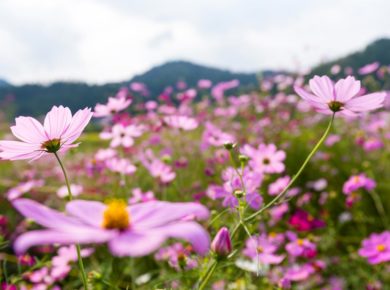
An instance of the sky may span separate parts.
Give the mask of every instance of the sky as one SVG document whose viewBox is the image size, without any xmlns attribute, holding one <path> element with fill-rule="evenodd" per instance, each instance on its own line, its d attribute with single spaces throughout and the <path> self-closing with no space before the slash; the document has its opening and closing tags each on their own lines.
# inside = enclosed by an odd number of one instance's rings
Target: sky
<svg viewBox="0 0 390 290">
<path fill-rule="evenodd" d="M 144 72 L 152 67 L 170 60 L 185 60 L 239 72 L 255 72 L 265 69 L 303 70 L 326 60 L 330 60 L 361 49 L 371 42 L 382 37 L 390 37 L 390 0 L 186 0 L 33 0 L 0 0 L 0 77 L 14 84 L 31 83 L 48 83 L 59 80 L 101 83 L 129 80 L 133 76 Z"/>
</svg>

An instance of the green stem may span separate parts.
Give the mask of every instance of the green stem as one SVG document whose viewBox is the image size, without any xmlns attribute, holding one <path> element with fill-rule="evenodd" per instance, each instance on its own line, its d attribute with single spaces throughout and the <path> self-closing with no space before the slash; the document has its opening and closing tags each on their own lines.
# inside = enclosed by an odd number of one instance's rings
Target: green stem
<svg viewBox="0 0 390 290">
<path fill-rule="evenodd" d="M 199 286 L 198 290 L 204 290 L 207 285 L 209 281 L 217 267 L 218 263 L 217 259 L 216 261 L 215 259 L 208 269 L 206 273 L 203 277 L 199 284 Z"/>
<path fill-rule="evenodd" d="M 297 172 L 293 177 L 286 187 L 284 188 L 282 192 L 277 195 L 276 197 L 263 207 L 245 219 L 245 221 L 251 221 L 264 211 L 273 205 L 280 199 L 284 196 L 301 174 L 311 159 L 318 150 L 327 137 L 331 129 L 334 120 L 335 114 L 333 114 L 326 130 L 320 139 L 309 154 Z"/>
<path fill-rule="evenodd" d="M 379 195 L 375 190 L 368 190 L 369 194 L 373 200 L 377 211 L 379 214 L 381 218 L 383 226 L 386 228 L 388 228 L 388 224 L 385 210 L 383 204 Z"/>
<path fill-rule="evenodd" d="M 75 244 L 77 253 L 78 261 L 78 263 L 80 270 L 82 278 L 83 286 L 84 286 L 84 290 L 88 290 L 87 276 L 86 275 L 84 266 L 83 261 L 81 256 L 81 252 L 80 247 L 78 244 Z M 72 195 L 72 194 L 68 177 L 64 166 L 62 162 L 57 153 L 58 152 L 54 152 L 54 154 L 62 170 L 65 180 L 68 191 L 68 200 L 71 201 L 73 196 Z"/>
</svg>

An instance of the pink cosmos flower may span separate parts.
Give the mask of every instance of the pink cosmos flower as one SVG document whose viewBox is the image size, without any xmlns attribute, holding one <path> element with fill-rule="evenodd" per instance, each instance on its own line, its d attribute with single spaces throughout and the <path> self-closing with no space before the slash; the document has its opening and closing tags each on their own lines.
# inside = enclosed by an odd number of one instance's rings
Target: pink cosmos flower
<svg viewBox="0 0 390 290">
<path fill-rule="evenodd" d="M 352 176 L 344 183 L 343 188 L 343 193 L 347 194 L 347 195 L 352 193 L 362 188 L 368 191 L 374 189 L 376 186 L 376 182 L 372 179 L 368 178 L 364 173 L 360 173 L 362 174 Z"/>
<path fill-rule="evenodd" d="M 201 146 L 202 150 L 206 150 L 209 146 L 213 146 L 217 147 L 222 146 L 227 142 L 231 143 L 235 143 L 235 139 L 233 135 L 224 132 L 220 129 L 208 121 L 205 125 L 205 130 L 202 135 L 202 142 Z"/>
<path fill-rule="evenodd" d="M 366 75 L 376 71 L 379 68 L 380 64 L 379 62 L 375 62 L 365 65 L 358 70 L 359 74 L 364 75 Z"/>
<path fill-rule="evenodd" d="M 287 232 L 287 235 L 290 240 L 290 242 L 286 244 L 285 249 L 286 247 L 286 250 L 291 256 L 296 257 L 300 257 L 311 258 L 315 257 L 317 252 L 316 249 L 316 245 L 307 239 L 303 239 L 299 238 L 298 237 L 295 233 L 291 232 Z"/>
<path fill-rule="evenodd" d="M 354 77 L 350 76 L 344 79 L 340 79 L 335 85 L 330 78 L 326 76 L 318 77 L 320 76 L 316 76 L 309 81 L 310 88 L 313 93 L 310 93 L 297 86 L 294 86 L 295 92 L 300 96 L 307 101 L 318 111 L 325 114 L 332 114 L 338 112 L 345 116 L 354 116 L 360 113 L 377 109 L 383 106 L 384 98 L 385 100 L 386 93 L 382 92 L 369 94 L 361 96 L 357 96 L 361 88 L 360 81 L 356 81 Z"/>
<path fill-rule="evenodd" d="M 167 260 L 170 266 L 179 271 L 183 269 L 188 270 L 192 269 L 198 266 L 197 260 L 190 256 L 194 254 L 191 246 L 185 246 L 181 243 L 173 243 L 175 244 L 160 249 L 155 255 L 155 259 L 158 261 L 163 261 Z"/>
<path fill-rule="evenodd" d="M 207 89 L 211 87 L 212 85 L 212 84 L 211 80 L 205 79 L 200 79 L 197 84 L 198 88 L 203 89 Z"/>
<path fill-rule="evenodd" d="M 42 187 L 44 184 L 44 180 L 28 180 L 30 181 L 23 182 L 12 188 L 7 191 L 6 195 L 9 200 L 13 200 L 17 198 L 18 198 L 24 194 L 29 192 L 35 188 L 36 187 Z"/>
<path fill-rule="evenodd" d="M 72 244 L 108 243 L 110 251 L 117 256 L 142 256 L 147 255 L 159 248 L 164 241 L 169 238 L 177 238 L 185 240 L 192 244 L 195 251 L 199 254 L 207 254 L 209 247 L 209 237 L 207 232 L 197 223 L 193 219 L 206 219 L 209 215 L 208 209 L 201 204 L 193 203 L 174 203 L 155 201 L 128 206 L 124 201 L 114 200 L 107 204 L 95 201 L 74 200 L 66 204 L 66 214 L 56 211 L 29 199 L 18 199 L 12 204 L 21 214 L 46 228 L 42 230 L 36 230 L 25 233 L 18 237 L 14 243 L 15 252 L 19 254 L 24 252 L 32 246 L 51 244 L 67 245 Z"/>
<path fill-rule="evenodd" d="M 294 227 L 297 231 L 310 231 L 316 229 L 325 227 L 326 224 L 321 220 L 317 219 L 311 215 L 307 212 L 301 209 L 299 209 L 290 217 L 289 222 L 289 224 Z"/>
<path fill-rule="evenodd" d="M 132 190 L 132 195 L 134 195 L 130 198 L 129 199 L 129 204 L 133 204 L 141 202 L 147 202 L 156 200 L 156 199 L 153 192 L 152 191 L 148 191 L 144 193 L 142 191 L 140 188 L 136 188 Z"/>
<path fill-rule="evenodd" d="M 224 182 L 223 186 L 213 185 L 209 186 L 207 190 L 207 194 L 210 198 L 215 199 L 223 199 L 222 205 L 226 207 L 230 207 L 234 208 L 238 206 L 238 200 L 234 193 L 238 190 L 242 190 L 241 180 L 233 168 L 230 167 L 223 171 L 222 176 Z M 261 185 L 263 177 L 260 173 L 249 170 L 249 168 L 245 168 L 242 175 L 242 178 L 247 192 L 245 196 L 246 201 L 251 208 L 258 209 L 262 205 L 263 201 L 262 196 L 258 192 L 258 190 Z"/>
<path fill-rule="evenodd" d="M 128 159 L 122 158 L 113 158 L 106 161 L 106 165 L 108 169 L 114 172 L 121 173 L 119 174 L 131 175 L 135 173 L 137 169 Z"/>
<path fill-rule="evenodd" d="M 134 145 L 134 138 L 139 137 L 143 134 L 144 129 L 143 126 L 133 125 L 125 126 L 121 124 L 117 124 L 112 127 L 111 132 L 102 132 L 99 137 L 103 139 L 103 140 L 107 140 L 111 139 L 110 147 L 115 147 L 122 146 L 126 148 L 130 147 Z"/>
<path fill-rule="evenodd" d="M 376 233 L 371 234 L 368 238 L 362 241 L 362 247 L 358 250 L 359 255 L 366 258 L 370 264 L 377 264 L 390 261 L 390 231 L 386 231 L 378 234 Z"/>
<path fill-rule="evenodd" d="M 290 181 L 291 178 L 289 176 L 285 176 L 279 178 L 275 181 L 269 185 L 268 190 L 269 195 L 274 196 L 278 194 L 287 186 Z"/>
<path fill-rule="evenodd" d="M 70 109 L 62 106 L 58 107 L 54 106 L 45 118 L 43 126 L 35 119 L 31 117 L 19 117 L 15 119 L 16 125 L 12 126 L 11 130 L 14 136 L 22 141 L 0 141 L 0 159 L 11 160 L 19 160 L 26 159 L 35 160 L 50 153 L 61 152 L 73 147 L 77 147 L 79 144 L 72 144 L 80 135 L 89 122 L 92 116 L 91 110 L 87 108 L 78 111 L 72 116 Z"/>
<path fill-rule="evenodd" d="M 195 129 L 198 127 L 198 123 L 195 119 L 185 116 L 166 116 L 168 117 L 164 117 L 164 122 L 170 126 L 171 127 L 188 131 Z"/>
<path fill-rule="evenodd" d="M 94 113 L 94 117 L 105 117 L 113 115 L 125 109 L 131 104 L 132 100 L 125 97 L 119 97 L 121 98 L 113 97 L 109 97 L 107 104 L 97 104 L 95 107 Z"/>
<path fill-rule="evenodd" d="M 262 173 L 280 173 L 284 171 L 285 167 L 283 162 L 286 157 L 286 153 L 281 150 L 277 150 L 277 147 L 273 144 L 260 144 L 257 149 L 256 149 L 249 145 L 244 145 L 240 152 L 251 158 L 249 165 L 254 171 Z"/>
<path fill-rule="evenodd" d="M 253 237 L 247 240 L 245 249 L 243 250 L 243 254 L 248 257 L 252 258 L 254 260 L 264 264 L 278 264 L 282 262 L 285 256 L 274 254 L 278 250 L 278 246 L 273 243 L 269 241 L 266 235 L 262 235 L 258 237 Z"/>
</svg>

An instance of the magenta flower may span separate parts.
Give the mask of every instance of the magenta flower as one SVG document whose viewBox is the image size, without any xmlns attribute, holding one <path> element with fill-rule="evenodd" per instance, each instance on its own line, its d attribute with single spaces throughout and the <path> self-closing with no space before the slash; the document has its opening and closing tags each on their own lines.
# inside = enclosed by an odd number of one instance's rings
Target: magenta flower
<svg viewBox="0 0 390 290">
<path fill-rule="evenodd" d="M 357 96 L 361 88 L 360 81 L 356 81 L 354 77 L 349 76 L 344 79 L 340 79 L 335 85 L 329 77 L 325 76 L 320 77 L 316 76 L 311 79 L 309 83 L 312 93 L 310 93 L 297 86 L 294 87 L 296 93 L 311 104 L 317 111 L 327 114 L 332 114 L 338 112 L 345 116 L 354 116 L 360 113 L 377 109 L 383 106 L 384 98 L 385 100 L 386 93 L 382 92 L 369 94 L 361 96 Z"/>
<path fill-rule="evenodd" d="M 364 173 L 360 173 L 362 174 L 352 176 L 344 183 L 343 188 L 343 193 L 347 194 L 348 195 L 360 189 L 364 189 L 368 191 L 373 190 L 376 186 L 376 182 L 372 179 L 368 178 Z"/>
<path fill-rule="evenodd" d="M 209 237 L 207 232 L 197 223 L 193 219 L 206 219 L 209 215 L 207 208 L 197 203 L 174 203 L 154 201 L 128 206 L 122 201 L 114 200 L 107 204 L 95 201 L 88 201 L 78 200 L 69 202 L 66 206 L 66 214 L 56 211 L 29 199 L 17 199 L 13 204 L 18 211 L 26 217 L 47 228 L 43 230 L 37 230 L 24 233 L 15 240 L 14 247 L 16 253 L 23 253 L 29 248 L 36 245 L 55 244 L 65 245 L 74 244 L 107 243 L 111 252 L 117 256 L 142 256 L 147 255 L 159 248 L 164 241 L 169 238 L 177 238 L 185 240 L 192 244 L 195 251 L 200 254 L 207 254 L 209 247 Z"/>
<path fill-rule="evenodd" d="M 16 125 L 12 126 L 11 130 L 14 136 L 22 141 L 0 141 L 0 159 L 15 160 L 29 159 L 32 161 L 50 153 L 54 153 L 58 151 L 65 151 L 70 148 L 79 146 L 72 143 L 79 138 L 82 132 L 89 122 L 92 116 L 91 110 L 87 108 L 78 111 L 72 116 L 70 109 L 62 106 L 58 107 L 54 106 L 45 118 L 43 126 L 35 119 L 31 117 L 19 117 L 15 119 Z"/>
<path fill-rule="evenodd" d="M 358 250 L 359 255 L 366 258 L 370 264 L 377 264 L 390 261 L 390 231 L 386 231 L 378 234 L 376 233 L 371 234 L 368 238 L 362 241 L 362 247 Z"/>
<path fill-rule="evenodd" d="M 226 256 L 230 254 L 232 250 L 232 245 L 229 231 L 226 227 L 222 227 L 218 232 L 214 238 L 211 244 L 211 248 L 213 252 L 217 254 L 219 256 Z"/>
<path fill-rule="evenodd" d="M 298 209 L 290 218 L 288 223 L 298 231 L 310 231 L 316 229 L 325 227 L 325 222 L 314 217 L 307 212 L 301 209 Z"/>
<path fill-rule="evenodd" d="M 315 257 L 317 253 L 316 249 L 316 245 L 307 239 L 303 239 L 299 238 L 296 234 L 292 232 L 288 232 L 287 235 L 290 240 L 290 242 L 286 244 L 285 249 L 286 247 L 286 250 L 291 256 L 296 257 L 300 257 L 311 258 Z"/>
</svg>

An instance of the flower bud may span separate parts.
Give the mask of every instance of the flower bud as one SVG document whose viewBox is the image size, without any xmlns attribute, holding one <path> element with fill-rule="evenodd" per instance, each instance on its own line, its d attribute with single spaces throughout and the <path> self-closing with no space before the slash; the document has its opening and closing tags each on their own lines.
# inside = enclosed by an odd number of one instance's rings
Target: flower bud
<svg viewBox="0 0 390 290">
<path fill-rule="evenodd" d="M 235 148 L 236 146 L 236 144 L 231 142 L 225 142 L 224 144 L 224 148 L 227 150 L 231 150 Z"/>
<path fill-rule="evenodd" d="M 240 154 L 238 158 L 242 166 L 246 166 L 249 160 L 249 157 L 245 155 L 241 154 Z"/>
<path fill-rule="evenodd" d="M 224 257 L 230 254 L 232 250 L 232 246 L 231 241 L 229 230 L 225 227 L 222 227 L 218 232 L 213 240 L 211 244 L 211 248 L 213 252 L 220 256 Z"/>
</svg>

